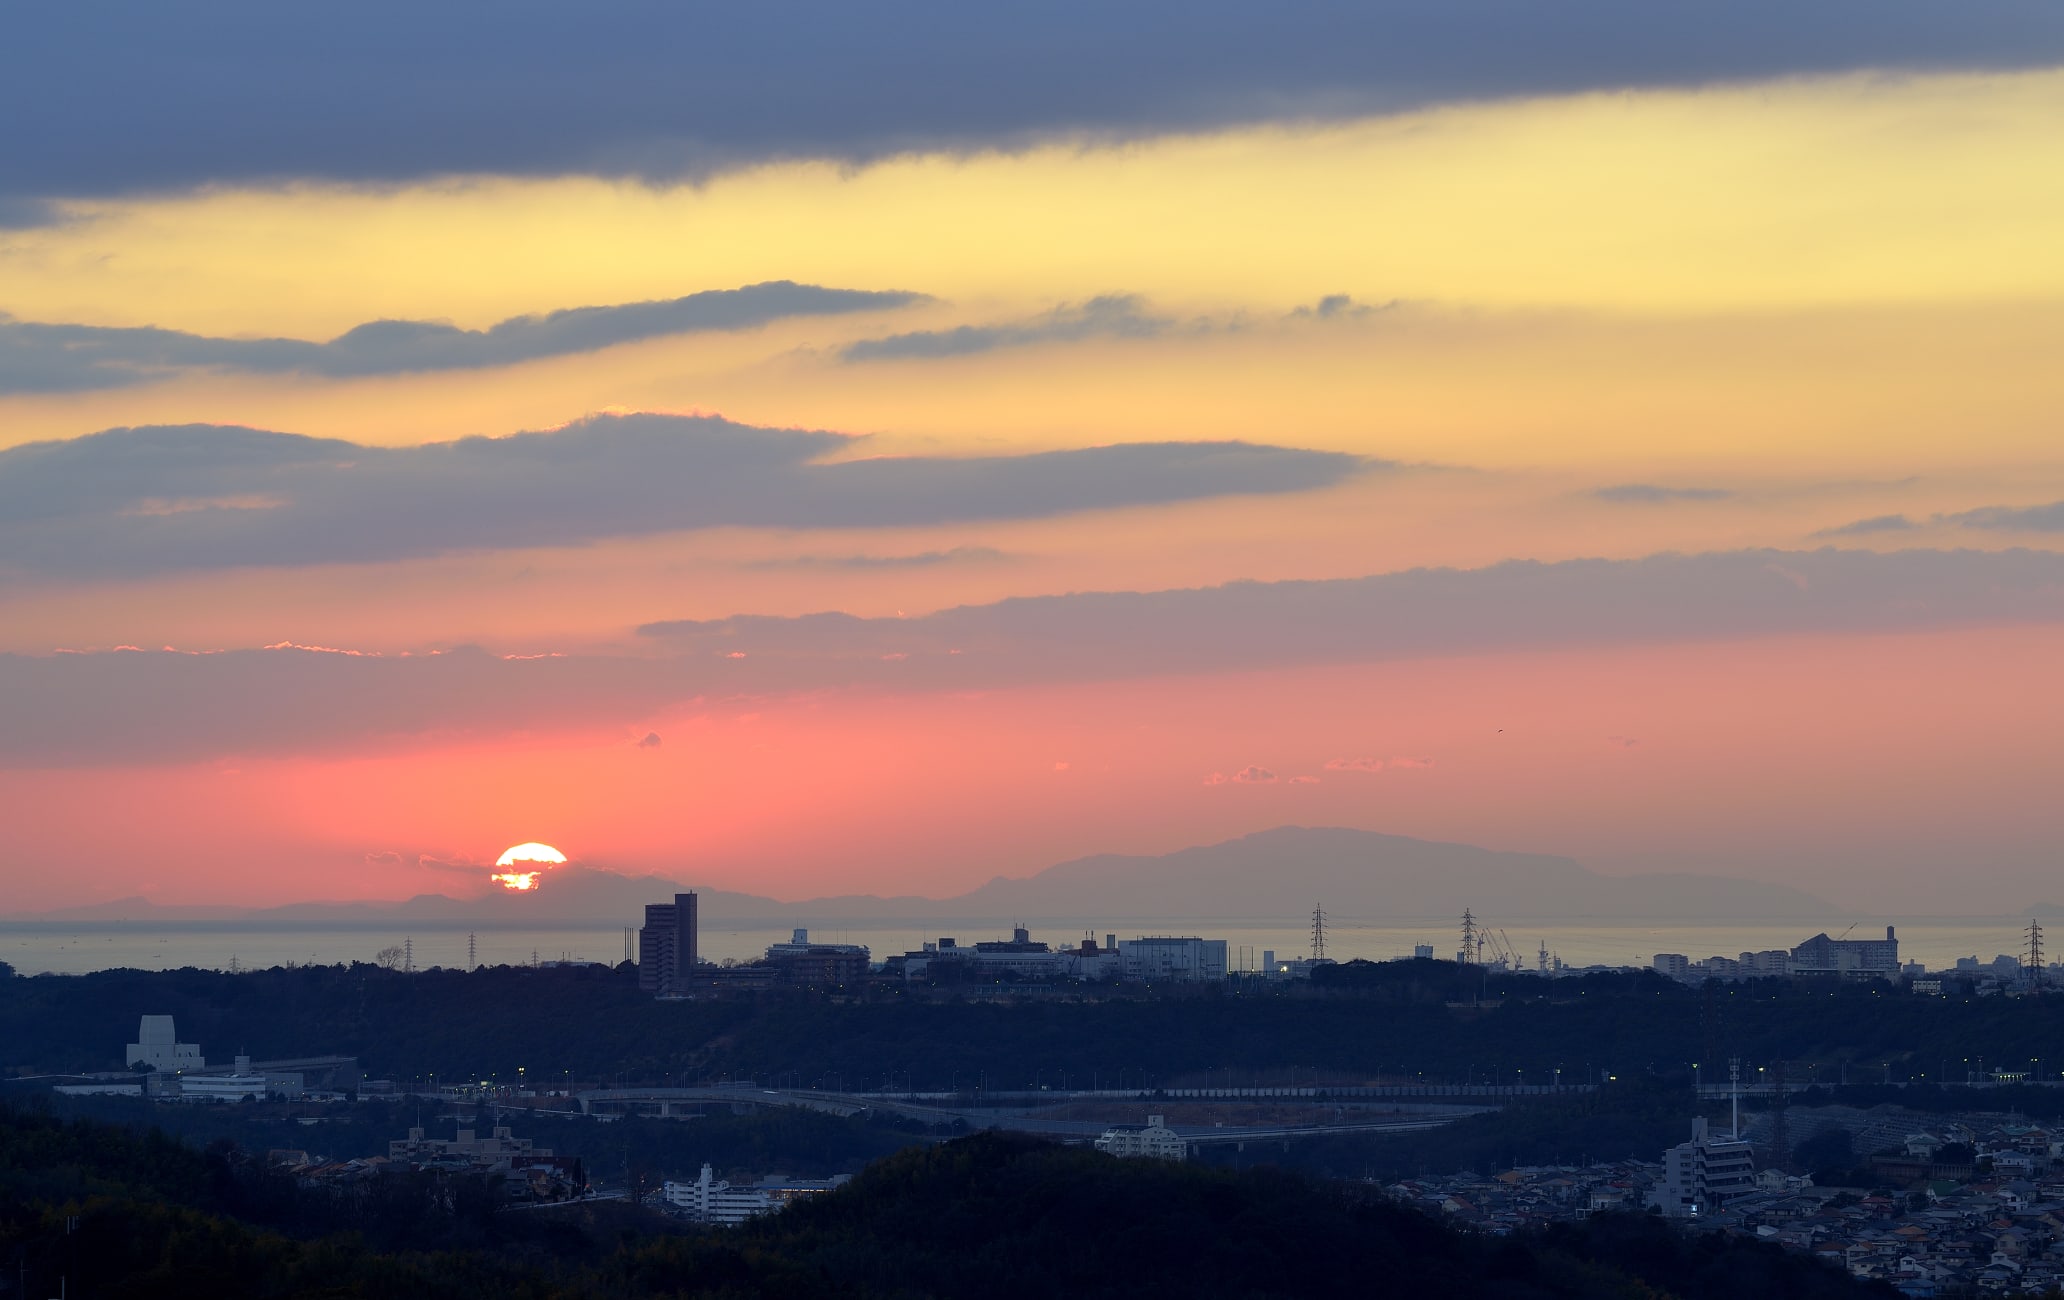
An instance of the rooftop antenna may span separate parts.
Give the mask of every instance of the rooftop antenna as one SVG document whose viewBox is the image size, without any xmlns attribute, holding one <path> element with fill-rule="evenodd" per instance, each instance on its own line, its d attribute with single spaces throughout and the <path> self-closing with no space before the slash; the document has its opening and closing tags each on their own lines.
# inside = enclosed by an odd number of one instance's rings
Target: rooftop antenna
<svg viewBox="0 0 2064 1300">
<path fill-rule="evenodd" d="M 1732 1056 L 1729 1061 L 1730 1075 L 1731 1127 L 1731 1140 L 1739 1141 L 1740 1059 Z"/>
<path fill-rule="evenodd" d="M 1324 914 L 1321 906 L 1315 906 L 1312 916 L 1312 934 L 1311 941 L 1313 962 L 1325 960 L 1325 945 Z"/>
<path fill-rule="evenodd" d="M 1789 1157 L 1789 1139 L 1786 1115 L 1788 1096 L 1788 1084 L 1785 1060 L 1779 1059 L 1771 1069 L 1771 1129 L 1769 1141 L 1769 1155 L 1771 1164 L 1780 1169 L 1786 1168 Z"/>
<path fill-rule="evenodd" d="M 1461 945 L 1458 954 L 1458 961 L 1463 964 L 1469 964 L 1475 960 L 1478 949 L 1477 926 L 1471 910 L 1465 908 L 1461 923 Z"/>
</svg>

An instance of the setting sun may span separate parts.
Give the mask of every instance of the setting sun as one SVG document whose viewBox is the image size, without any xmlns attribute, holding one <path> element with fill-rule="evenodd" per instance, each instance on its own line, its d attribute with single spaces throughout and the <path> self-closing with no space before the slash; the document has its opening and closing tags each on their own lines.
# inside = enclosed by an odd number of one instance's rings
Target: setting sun
<svg viewBox="0 0 2064 1300">
<path fill-rule="evenodd" d="M 494 865 L 500 867 L 507 867 L 519 862 L 561 865 L 567 862 L 565 855 L 552 846 L 535 842 L 527 842 L 511 847 L 502 853 Z"/>
<path fill-rule="evenodd" d="M 523 892 L 536 889 L 542 877 L 544 867 L 565 864 L 567 857 L 554 847 L 536 842 L 527 842 L 510 847 L 500 855 L 495 865 L 506 870 L 490 875 L 491 881 L 513 891 Z M 525 870 L 511 870 L 517 864 L 537 864 L 537 869 Z"/>
</svg>

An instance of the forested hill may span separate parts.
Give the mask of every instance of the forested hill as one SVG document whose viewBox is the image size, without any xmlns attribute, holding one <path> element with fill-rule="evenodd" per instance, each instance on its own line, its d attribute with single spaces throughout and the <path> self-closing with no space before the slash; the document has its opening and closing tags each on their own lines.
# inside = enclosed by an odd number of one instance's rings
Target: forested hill
<svg viewBox="0 0 2064 1300">
<path fill-rule="evenodd" d="M 1263 1170 L 1238 1173 L 1109 1157 L 990 1133 L 881 1160 L 846 1188 L 740 1230 L 678 1231 L 628 1218 L 597 1224 L 584 1206 L 450 1224 L 450 1245 L 384 1242 L 379 1228 L 339 1235 L 301 1213 L 298 1229 L 252 1222 L 281 1212 L 237 1184 L 263 1175 L 232 1151 L 197 1152 L 111 1126 L 54 1120 L 31 1110 L 0 1108 L 0 1261 L 35 1294 L 56 1293 L 61 1273 L 72 1295 L 155 1297 L 203 1288 L 223 1300 L 328 1296 L 439 1298 L 774 1297 L 1019 1298 L 1224 1295 L 1252 1298 L 1352 1295 L 1459 1296 L 1544 1300 L 1566 1297 L 1827 1300 L 1894 1295 L 1810 1259 L 1766 1245 L 1684 1237 L 1656 1219 L 1624 1216 L 1498 1241 L 1469 1236 L 1363 1188 Z"/>
<path fill-rule="evenodd" d="M 804 1294 L 1025 1297 L 1082 1296 L 1463 1296 L 1521 1300 L 1556 1297 L 1677 1297 L 1681 1300 L 1887 1296 L 1807 1257 L 1760 1244 L 1687 1237 L 1652 1216 L 1608 1216 L 1548 1233 L 1496 1240 L 1464 1234 L 1363 1186 L 1309 1180 L 1272 1168 L 1232 1172 L 1150 1161 L 1116 1161 L 1097 1153 L 988 1132 L 937 1147 L 911 1148 L 877 1163 L 842 1192 L 751 1227 L 725 1243 L 736 1266 L 760 1265 Z M 708 1259 L 708 1241 L 685 1239 L 656 1244 L 644 1253 L 655 1282 L 674 1261 Z"/>
<path fill-rule="evenodd" d="M 2047 1058 L 2064 1028 L 2064 998 L 1916 997 L 1885 984 L 1761 981 L 1702 992 L 1646 973 L 1544 981 L 1532 976 L 1489 977 L 1447 962 L 1348 963 L 1317 982 L 1238 988 L 1078 991 L 1107 1001 L 1034 1000 L 1009 1004 L 923 1000 L 894 986 L 870 987 L 846 1000 L 800 990 L 729 1001 L 660 1002 L 637 990 L 634 967 L 403 972 L 368 966 L 275 969 L 248 973 L 108 971 L 84 976 L 0 977 L 0 1075 L 119 1069 L 142 1014 L 174 1014 L 181 1041 L 200 1043 L 210 1060 L 224 1063 L 241 1049 L 259 1060 L 337 1053 L 357 1056 L 371 1075 L 407 1083 L 459 1078 L 575 1083 L 781 1077 L 856 1090 L 883 1086 L 1023 1088 L 1064 1079 L 1075 1085 L 1179 1086 L 1184 1078 L 1317 1070 L 1343 1081 L 1389 1076 L 1447 1082 L 1490 1078 L 1535 1083 L 1650 1071 L 1688 1076 L 1691 1062 L 1737 1055 L 1751 1062 L 1793 1061 L 1803 1082 L 1814 1064 L 1854 1063 L 1861 1078 L 1941 1078 L 1945 1062 Z"/>
</svg>

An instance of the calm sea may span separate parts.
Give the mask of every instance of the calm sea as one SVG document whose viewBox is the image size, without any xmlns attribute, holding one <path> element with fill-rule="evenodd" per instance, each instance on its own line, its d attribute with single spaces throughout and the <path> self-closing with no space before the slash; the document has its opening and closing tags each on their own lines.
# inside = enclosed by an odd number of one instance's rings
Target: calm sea
<svg viewBox="0 0 2064 1300">
<path fill-rule="evenodd" d="M 0 957 L 22 974 L 81 973 L 105 969 L 242 968 L 369 961 L 390 945 L 409 949 L 416 967 L 464 967 L 470 958 L 489 965 L 561 960 L 618 962 L 626 955 L 622 926 L 574 922 L 522 928 L 449 922 L 415 922 L 287 925 L 234 922 L 0 922 Z M 1657 952 L 1680 952 L 1694 959 L 1793 946 L 1822 929 L 1841 937 L 1848 924 L 1746 922 L 1560 922 L 1502 922 L 1494 931 L 1530 967 L 1542 946 L 1571 965 L 1646 965 Z M 1959 957 L 2021 952 L 2025 944 L 2026 917 L 1874 920 L 1857 924 L 1848 937 L 1879 937 L 1887 923 L 1897 925 L 1902 957 L 1940 969 Z M 1100 943 L 1104 935 L 1195 934 L 1228 940 L 1235 968 L 1257 969 L 1266 950 L 1282 959 L 1310 953 L 1310 923 L 1254 924 L 1203 917 L 1108 922 L 1094 931 Z M 1431 944 L 1437 956 L 1453 957 L 1459 938 L 1452 922 L 1375 925 L 1333 922 L 1326 929 L 1326 955 L 1338 960 L 1410 957 L 1416 944 Z M 898 924 L 871 922 L 811 928 L 814 940 L 866 944 L 878 959 L 947 934 L 964 943 L 1009 936 L 1007 925 L 927 921 Z M 751 959 L 791 934 L 787 923 L 704 917 L 701 954 L 708 960 Z M 1086 931 L 1077 923 L 1033 921 L 1031 937 L 1060 946 L 1078 943 Z"/>
</svg>

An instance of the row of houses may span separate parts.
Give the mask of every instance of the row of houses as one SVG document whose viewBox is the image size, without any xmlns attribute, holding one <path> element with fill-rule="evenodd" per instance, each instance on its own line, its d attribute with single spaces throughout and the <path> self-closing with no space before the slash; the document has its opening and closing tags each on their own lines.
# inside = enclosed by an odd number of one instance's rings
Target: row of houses
<svg viewBox="0 0 2064 1300">
<path fill-rule="evenodd" d="M 406 1138 L 391 1140 L 387 1155 L 332 1160 L 297 1149 L 275 1149 L 266 1156 L 270 1164 L 291 1174 L 301 1186 L 347 1196 L 368 1192 L 381 1178 L 404 1174 L 485 1177 L 499 1199 L 511 1203 L 556 1203 L 584 1197 L 590 1189 L 581 1159 L 557 1154 L 526 1139 L 516 1138 L 508 1127 L 496 1126 L 484 1139 L 471 1129 L 459 1129 L 452 1139 L 429 1138 L 422 1127 L 410 1127 Z"/>
<path fill-rule="evenodd" d="M 1913 1297 L 1983 1294 L 2042 1294 L 2064 1283 L 2064 1132 L 1999 1116 L 1920 1124 L 1915 1113 L 1852 1112 L 1830 1117 L 1863 1134 L 1903 1134 L 1896 1147 L 1869 1159 L 1877 1187 L 1816 1187 L 1811 1179 L 1755 1166 L 1753 1147 L 1738 1135 L 1695 1123 L 1692 1139 L 1667 1153 L 1661 1163 L 1634 1161 L 1584 1167 L 1553 1166 L 1415 1179 L 1391 1185 L 1393 1195 L 1492 1234 L 1505 1234 L 1607 1210 L 1661 1210 L 1695 1231 L 1735 1234 L 1808 1252 L 1863 1279 L 1882 1281 Z M 1923 1176 L 1960 1171 L 1962 1180 Z M 1957 1151 L 1954 1168 L 1942 1158 Z"/>
</svg>

